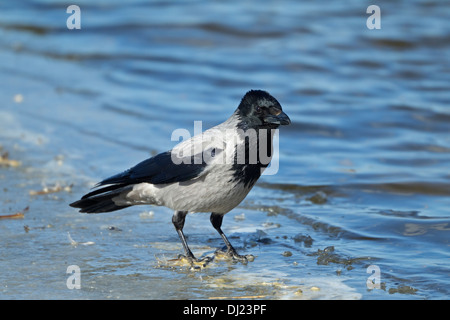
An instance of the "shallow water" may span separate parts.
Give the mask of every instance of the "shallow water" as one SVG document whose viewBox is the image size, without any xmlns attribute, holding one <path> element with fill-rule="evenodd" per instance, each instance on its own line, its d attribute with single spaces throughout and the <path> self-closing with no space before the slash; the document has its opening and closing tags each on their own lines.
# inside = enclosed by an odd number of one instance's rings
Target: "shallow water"
<svg viewBox="0 0 450 320">
<path fill-rule="evenodd" d="M 398 1 L 381 3 L 381 30 L 367 29 L 367 4 L 355 1 L 304 4 L 294 1 L 269 1 L 263 6 L 254 1 L 235 1 L 224 4 L 209 1 L 149 3 L 136 1 L 81 2 L 81 30 L 67 30 L 65 2 L 43 1 L 12 1 L 0 4 L 0 154 L 20 162 L 19 166 L 0 166 L 0 216 L 14 214 L 30 207 L 20 219 L 0 219 L 0 298 L 7 299 L 243 299 L 448 299 L 450 282 L 449 252 L 450 226 L 450 135 L 450 60 L 450 4 L 443 1 Z M 67 206 L 101 179 L 122 171 L 151 155 L 172 148 L 171 133 L 179 127 L 193 131 L 194 120 L 202 120 L 205 129 L 226 119 L 237 105 L 242 95 L 250 88 L 268 89 L 281 103 L 293 124 L 280 130 L 280 168 L 276 175 L 263 176 L 244 202 L 225 217 L 223 228 L 241 254 L 254 254 L 256 260 L 245 265 L 217 259 L 200 272 L 171 263 L 183 249 L 171 223 L 171 210 L 159 207 L 135 207 L 108 214 L 84 215 Z M 198 213 L 187 217 L 185 231 L 195 254 L 209 257 L 224 244 L 209 223 L 209 215 Z M 80 289 L 70 289 L 69 265 L 80 267 Z M 43 189 L 56 187 L 58 192 L 39 194 Z"/>
</svg>

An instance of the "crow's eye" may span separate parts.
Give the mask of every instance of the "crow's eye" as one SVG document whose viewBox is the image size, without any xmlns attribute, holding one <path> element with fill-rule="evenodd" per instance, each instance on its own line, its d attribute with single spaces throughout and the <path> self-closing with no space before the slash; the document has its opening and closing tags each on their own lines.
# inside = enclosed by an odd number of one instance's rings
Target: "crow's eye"
<svg viewBox="0 0 450 320">
<path fill-rule="evenodd" d="M 259 106 L 256 107 L 256 112 L 259 113 L 263 112 L 262 111 L 262 108 Z"/>
</svg>

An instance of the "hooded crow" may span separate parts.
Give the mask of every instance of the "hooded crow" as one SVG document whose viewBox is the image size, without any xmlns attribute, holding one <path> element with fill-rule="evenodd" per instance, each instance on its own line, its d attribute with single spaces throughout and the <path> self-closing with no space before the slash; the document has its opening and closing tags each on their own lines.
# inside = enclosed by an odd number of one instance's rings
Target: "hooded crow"
<svg viewBox="0 0 450 320">
<path fill-rule="evenodd" d="M 183 231 L 186 216 L 188 212 L 211 212 L 210 221 L 226 244 L 226 254 L 236 260 L 246 263 L 248 258 L 237 253 L 221 229 L 223 216 L 238 205 L 247 195 L 270 162 L 273 150 L 272 145 L 274 131 L 281 125 L 290 125 L 290 119 L 282 110 L 280 103 L 267 92 L 260 90 L 251 90 L 245 94 L 236 110 L 228 120 L 193 137 L 182 141 L 171 150 L 152 157 L 123 172 L 101 181 L 95 186 L 96 190 L 86 194 L 79 200 L 69 205 L 85 213 L 98 213 L 119 210 L 135 205 L 152 205 L 165 206 L 174 210 L 172 221 L 181 240 L 187 260 L 191 263 L 204 261 L 195 258 L 188 246 Z"/>
</svg>

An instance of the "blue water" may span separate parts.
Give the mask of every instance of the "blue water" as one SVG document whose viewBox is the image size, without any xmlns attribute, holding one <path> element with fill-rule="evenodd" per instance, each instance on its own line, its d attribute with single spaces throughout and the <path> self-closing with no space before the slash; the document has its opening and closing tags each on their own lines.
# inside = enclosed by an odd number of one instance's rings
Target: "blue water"
<svg viewBox="0 0 450 320">
<path fill-rule="evenodd" d="M 366 28 L 368 1 L 323 2 L 275 1 L 180 2 L 114 1 L 77 1 L 81 11 L 81 30 L 68 30 L 65 1 L 2 1 L 0 13 L 0 153 L 20 162 L 19 166 L 0 166 L 0 216 L 14 214 L 29 206 L 22 219 L 0 218 L 0 298 L 5 299 L 198 299 L 217 298 L 292 299 L 448 299 L 450 291 L 450 134 L 450 3 L 443 1 L 381 1 L 381 30 Z M 234 111 L 242 95 L 249 89 L 265 89 L 278 99 L 293 123 L 280 129 L 279 171 L 274 175 L 263 176 L 244 202 L 224 218 L 223 230 L 241 253 L 256 255 L 256 260 L 244 266 L 217 259 L 202 271 L 190 271 L 188 267 L 171 263 L 183 251 L 171 222 L 171 210 L 159 207 L 135 207 L 103 215 L 84 215 L 67 206 L 100 180 L 126 169 L 149 156 L 172 148 L 171 133 L 179 127 L 194 131 L 194 121 L 202 120 L 204 129 L 222 122 Z M 187 217 L 185 231 L 195 254 L 211 256 L 223 244 L 204 213 Z M 80 268 L 81 289 L 69 289 L 67 267 L 74 265 Z M 32 192 L 56 187 L 56 192 L 36 195 Z M 369 278 L 376 287 L 366 284 Z M 379 272 L 371 274 L 374 265 Z"/>
</svg>

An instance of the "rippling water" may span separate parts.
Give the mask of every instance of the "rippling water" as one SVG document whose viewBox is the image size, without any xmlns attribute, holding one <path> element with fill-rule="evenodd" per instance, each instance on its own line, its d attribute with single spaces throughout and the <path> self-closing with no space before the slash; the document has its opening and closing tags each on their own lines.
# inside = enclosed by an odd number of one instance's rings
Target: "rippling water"
<svg viewBox="0 0 450 320">
<path fill-rule="evenodd" d="M 158 2 L 128 1 L 81 1 L 81 30 L 67 30 L 65 1 L 7 1 L 0 4 L 0 154 L 21 165 L 0 167 L 0 215 L 14 214 L 29 206 L 22 219 L 0 219 L 0 298 L 54 298 L 193 299 L 250 297 L 268 299 L 445 299 L 449 298 L 450 161 L 450 3 L 442 1 L 394 1 L 381 3 L 381 30 L 369 30 L 366 26 L 368 4 L 360 1 L 305 3 L 294 1 L 228 1 Z M 219 260 L 198 273 L 168 263 L 182 250 L 170 220 L 171 211 L 158 207 L 136 207 L 105 215 L 81 215 L 68 206 L 96 182 L 131 166 L 150 155 L 172 148 L 171 134 L 177 127 L 193 131 L 193 121 L 202 120 L 204 129 L 224 121 L 236 107 L 242 95 L 251 88 L 266 89 L 280 101 L 293 124 L 280 130 L 280 166 L 277 175 L 264 176 L 242 204 L 224 218 L 224 230 L 242 253 L 253 253 L 257 259 L 246 266 Z M 222 243 L 204 214 L 189 215 L 185 229 L 195 253 L 211 255 Z M 68 265 L 81 267 L 81 290 L 66 288 Z M 56 187 L 56 193 L 38 194 L 31 192 Z M 369 277 L 379 288 L 366 285 Z M 370 273 L 374 264 L 379 273 Z"/>
</svg>

